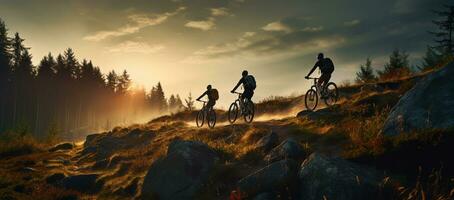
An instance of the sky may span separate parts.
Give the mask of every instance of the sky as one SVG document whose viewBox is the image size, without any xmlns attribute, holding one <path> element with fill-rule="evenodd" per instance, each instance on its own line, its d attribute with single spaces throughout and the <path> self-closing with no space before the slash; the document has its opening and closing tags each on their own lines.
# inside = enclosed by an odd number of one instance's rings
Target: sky
<svg viewBox="0 0 454 200">
<path fill-rule="evenodd" d="M 257 87 L 253 100 L 257 101 L 270 96 L 283 96 L 304 93 L 312 83 L 304 78 L 315 62 L 317 54 L 321 52 L 333 60 L 336 68 L 331 79 L 339 84 L 345 80 L 353 80 L 360 64 L 370 57 L 374 68 L 381 69 L 393 49 L 398 48 L 409 53 L 412 65 L 419 65 L 427 45 L 432 44 L 432 36 L 427 32 L 435 28 L 430 21 L 437 18 L 430 10 L 441 8 L 449 0 L 317 0 L 153 0 L 77 0 L 0 0 L 0 18 L 5 21 L 11 35 L 17 31 L 25 40 L 25 45 L 31 48 L 34 64 L 38 64 L 41 59 L 50 52 L 55 55 L 70 47 L 74 50 L 79 60 L 86 59 L 91 60 L 105 73 L 113 69 L 119 73 L 125 69 L 130 73 L 136 87 L 144 87 L 148 90 L 160 80 L 167 95 L 178 94 L 185 98 L 190 91 L 195 96 L 201 94 L 209 83 L 220 92 L 219 108 L 225 108 L 237 97 L 229 92 L 241 77 L 241 71 L 247 70 L 256 77 Z"/>
</svg>

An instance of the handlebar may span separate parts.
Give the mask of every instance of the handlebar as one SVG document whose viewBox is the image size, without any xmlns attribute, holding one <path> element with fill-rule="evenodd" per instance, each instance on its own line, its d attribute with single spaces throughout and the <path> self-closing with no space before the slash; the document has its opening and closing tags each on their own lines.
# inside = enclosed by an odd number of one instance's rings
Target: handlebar
<svg viewBox="0 0 454 200">
<path fill-rule="evenodd" d="M 233 92 L 231 93 L 242 95 L 242 93 L 237 92 Z"/>
<path fill-rule="evenodd" d="M 207 101 L 199 100 L 197 100 L 197 101 L 205 103 L 207 103 Z"/>
<path fill-rule="evenodd" d="M 312 77 L 308 77 L 306 78 L 304 79 L 318 79 L 320 78 Z"/>
</svg>

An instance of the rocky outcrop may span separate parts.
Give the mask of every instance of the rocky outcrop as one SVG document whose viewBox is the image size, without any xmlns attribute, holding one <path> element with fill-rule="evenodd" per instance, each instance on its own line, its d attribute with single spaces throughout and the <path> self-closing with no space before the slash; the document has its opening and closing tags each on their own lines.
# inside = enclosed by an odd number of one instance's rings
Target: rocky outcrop
<svg viewBox="0 0 454 200">
<path fill-rule="evenodd" d="M 379 184 L 381 180 L 376 171 L 355 164 L 338 158 L 332 158 L 321 155 L 317 153 L 312 153 L 302 164 L 299 172 L 300 186 L 300 195 L 301 199 L 310 200 L 330 199 L 345 200 L 356 200 L 369 199 L 375 195 L 378 191 Z"/>
<path fill-rule="evenodd" d="M 282 190 L 288 187 L 294 187 L 297 183 L 297 177 L 298 165 L 296 161 L 290 159 L 286 159 L 278 162 L 273 163 L 247 176 L 240 180 L 237 184 L 238 190 L 244 195 L 248 197 L 253 197 L 258 194 Z"/>
<path fill-rule="evenodd" d="M 57 187 L 61 187 L 67 189 L 89 194 L 94 194 L 100 191 L 104 185 L 104 181 L 100 180 L 98 180 L 99 176 L 98 174 L 83 174 L 77 175 L 67 176 L 62 173 L 56 173 L 49 176 L 45 179 L 47 183 L 53 185 Z"/>
<path fill-rule="evenodd" d="M 107 159 L 111 156 L 117 151 L 123 149 L 136 148 L 142 145 L 147 145 L 154 136 L 154 134 L 146 131 L 142 131 L 139 129 L 134 129 L 130 131 L 126 129 L 127 130 L 121 130 L 117 132 L 111 132 L 104 134 L 98 134 L 88 135 L 84 144 L 84 148 L 82 151 L 82 155 L 94 154 L 96 160 L 99 161 Z"/>
<path fill-rule="evenodd" d="M 268 152 L 269 151 L 278 144 L 279 140 L 279 138 L 276 132 L 272 131 L 271 132 L 262 137 L 256 144 L 256 148 L 264 152 Z"/>
<path fill-rule="evenodd" d="M 185 199 L 193 199 L 195 194 L 200 190 L 201 190 L 208 179 L 211 172 L 219 158 L 215 151 L 205 144 L 200 142 L 176 140 L 169 145 L 166 156 L 154 162 L 148 171 L 143 183 L 142 190 L 142 198 L 146 199 L 155 198 L 163 200 L 170 199 L 174 200 Z"/>
<path fill-rule="evenodd" d="M 74 145 L 71 143 L 60 143 L 62 144 L 58 144 L 53 147 L 49 149 L 49 152 L 53 152 L 61 150 L 70 150 L 74 148 Z"/>
<path fill-rule="evenodd" d="M 427 129 L 448 129 L 454 127 L 454 83 L 453 79 L 454 75 L 454 62 L 452 62 L 443 68 L 428 75 L 424 78 L 419 80 L 414 87 L 405 94 L 393 108 L 385 122 L 383 130 L 386 135 L 396 135 L 402 132 L 409 132 Z"/>
<path fill-rule="evenodd" d="M 280 144 L 271 150 L 269 154 L 265 156 L 265 160 L 269 163 L 285 159 L 294 159 L 296 160 L 303 159 L 306 154 L 302 147 L 298 142 L 291 138 L 289 138 L 285 140 Z"/>
</svg>

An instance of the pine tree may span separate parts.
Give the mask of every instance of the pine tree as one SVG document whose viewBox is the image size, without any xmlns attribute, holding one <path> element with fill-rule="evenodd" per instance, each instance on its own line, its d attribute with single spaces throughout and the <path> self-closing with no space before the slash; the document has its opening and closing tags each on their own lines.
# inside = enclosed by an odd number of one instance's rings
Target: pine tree
<svg viewBox="0 0 454 200">
<path fill-rule="evenodd" d="M 108 73 L 107 78 L 107 88 L 108 88 L 110 92 L 116 92 L 116 90 L 118 82 L 118 77 L 115 71 L 113 69 L 112 71 Z"/>
<path fill-rule="evenodd" d="M 11 97 L 10 91 L 11 85 L 11 76 L 12 72 L 11 63 L 11 57 L 10 51 L 11 47 L 11 43 L 7 33 L 8 31 L 4 22 L 0 17 L 0 93 L 2 97 L 0 99 L 0 132 L 2 132 L 11 120 L 7 119 L 10 118 L 8 111 L 8 103 Z"/>
<path fill-rule="evenodd" d="M 421 66 L 419 68 L 424 71 L 427 70 L 434 68 L 439 66 L 444 62 L 443 55 L 437 52 L 435 49 L 428 46 L 424 58 L 423 56 L 423 61 Z"/>
<path fill-rule="evenodd" d="M 177 93 L 176 98 L 176 109 L 177 109 L 176 111 L 178 112 L 182 110 L 182 108 L 184 108 L 183 102 L 182 101 L 179 95 Z"/>
<path fill-rule="evenodd" d="M 389 62 L 385 64 L 384 69 L 383 71 L 379 71 L 379 76 L 381 80 L 385 80 L 394 79 L 406 76 L 410 74 L 409 61 L 408 59 L 409 55 L 405 52 L 398 49 L 395 49 L 392 53 L 389 58 Z"/>
<path fill-rule="evenodd" d="M 172 94 L 169 98 L 168 103 L 169 111 L 172 112 L 175 110 L 176 110 L 176 97 Z"/>
<path fill-rule="evenodd" d="M 454 35 L 454 6 L 450 6 L 446 5 L 444 6 L 446 10 L 440 11 L 435 11 L 433 12 L 443 19 L 439 20 L 433 20 L 433 23 L 438 27 L 438 31 L 432 32 L 431 32 L 434 36 L 435 38 L 435 42 L 439 45 L 435 46 L 435 48 L 439 48 L 442 52 L 441 53 L 447 56 L 453 56 L 454 54 L 454 43 L 453 39 Z"/>
<path fill-rule="evenodd" d="M 19 35 L 16 31 L 15 36 L 12 42 L 13 52 L 13 62 L 14 70 L 19 67 L 19 62 L 20 64 L 22 54 L 25 49 L 26 51 L 26 49 L 23 44 L 24 39 L 22 39 Z"/>
<path fill-rule="evenodd" d="M 357 75 L 356 82 L 361 83 L 366 83 L 371 82 L 376 80 L 376 76 L 374 75 L 374 71 L 372 68 L 372 62 L 370 58 L 367 58 L 366 62 L 365 64 L 361 64 L 360 69 L 360 71 L 355 74 Z"/>
<path fill-rule="evenodd" d="M 117 90 L 117 92 L 121 94 L 125 94 L 129 88 L 131 83 L 131 81 L 129 77 L 129 75 L 125 69 L 122 74 L 118 79 Z"/>
<path fill-rule="evenodd" d="M 157 107 L 158 112 L 164 112 L 166 111 L 168 107 L 164 92 L 162 86 L 160 82 L 157 83 L 155 90 L 155 99 Z"/>
<path fill-rule="evenodd" d="M 186 110 L 191 111 L 193 111 L 195 109 L 194 104 L 195 102 L 194 101 L 191 93 L 190 92 L 188 96 L 186 100 L 185 98 L 186 108 Z"/>
<path fill-rule="evenodd" d="M 68 48 L 64 53 L 65 63 L 65 67 L 66 73 L 70 74 L 71 79 L 75 79 L 79 78 L 80 74 L 80 68 L 76 58 L 75 57 L 73 50 L 70 48 Z"/>
</svg>

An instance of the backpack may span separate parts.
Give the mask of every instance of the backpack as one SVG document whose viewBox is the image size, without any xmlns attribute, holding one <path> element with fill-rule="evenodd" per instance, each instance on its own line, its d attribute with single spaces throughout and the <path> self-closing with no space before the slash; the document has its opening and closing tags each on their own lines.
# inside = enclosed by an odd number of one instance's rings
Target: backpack
<svg viewBox="0 0 454 200">
<path fill-rule="evenodd" d="M 321 64 L 320 69 L 322 73 L 329 73 L 329 74 L 333 72 L 334 70 L 334 65 L 331 59 L 327 58 L 325 58 L 324 60 L 323 58 L 322 65 Z"/>
<path fill-rule="evenodd" d="M 214 100 L 218 100 L 219 98 L 219 94 L 217 89 L 212 89 L 211 92 L 211 96 Z"/>
<path fill-rule="evenodd" d="M 256 88 L 256 83 L 255 79 L 252 75 L 248 75 L 245 79 L 244 87 L 247 89 L 255 90 Z"/>
</svg>

